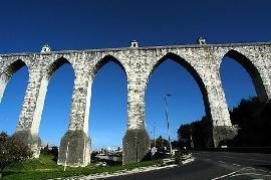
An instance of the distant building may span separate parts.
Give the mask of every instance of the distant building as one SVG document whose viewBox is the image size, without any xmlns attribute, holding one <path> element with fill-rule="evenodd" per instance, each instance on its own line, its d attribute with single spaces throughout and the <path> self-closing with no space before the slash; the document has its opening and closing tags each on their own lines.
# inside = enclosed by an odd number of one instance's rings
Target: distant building
<svg viewBox="0 0 271 180">
<path fill-rule="evenodd" d="M 58 147 L 56 145 L 47 143 L 48 144 L 41 144 L 40 148 L 43 149 L 48 148 L 48 150 L 52 150 L 54 147 Z"/>
</svg>

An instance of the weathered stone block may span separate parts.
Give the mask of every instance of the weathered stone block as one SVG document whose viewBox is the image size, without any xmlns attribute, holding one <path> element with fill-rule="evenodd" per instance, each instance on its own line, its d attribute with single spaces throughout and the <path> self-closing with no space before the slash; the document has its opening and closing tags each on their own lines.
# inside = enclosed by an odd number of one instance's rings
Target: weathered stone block
<svg viewBox="0 0 271 180">
<path fill-rule="evenodd" d="M 90 162 L 91 158 L 90 159 L 91 150 L 90 146 L 91 142 L 90 138 L 88 136 L 85 132 L 81 130 L 72 131 L 68 130 L 65 135 L 62 137 L 59 150 L 58 159 L 58 164 L 61 165 L 65 165 L 73 167 L 83 166 L 87 166 Z"/>
<path fill-rule="evenodd" d="M 229 140 L 233 139 L 237 134 L 238 132 L 236 127 L 232 126 L 214 126 L 213 129 L 213 137 L 214 147 L 218 147 L 222 144 L 221 143 L 226 141 Z"/>
<path fill-rule="evenodd" d="M 123 139 L 123 164 L 127 164 L 141 161 L 145 156 L 148 152 L 150 148 L 150 140 L 148 135 L 145 129 L 129 129 L 131 130 L 127 130 L 125 135 Z"/>
<path fill-rule="evenodd" d="M 17 131 L 12 135 L 12 139 L 13 138 L 17 140 L 23 144 L 29 147 L 30 147 L 33 152 L 33 157 L 38 158 L 40 154 L 40 149 L 41 141 L 40 137 L 36 134 L 32 134 L 30 130 L 19 130 L 21 131 Z"/>
</svg>

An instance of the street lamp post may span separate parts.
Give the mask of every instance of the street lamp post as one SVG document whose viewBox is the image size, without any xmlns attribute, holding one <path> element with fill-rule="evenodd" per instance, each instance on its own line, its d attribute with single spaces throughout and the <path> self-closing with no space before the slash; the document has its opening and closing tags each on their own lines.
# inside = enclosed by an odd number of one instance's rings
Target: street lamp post
<svg viewBox="0 0 271 180">
<path fill-rule="evenodd" d="M 154 142 L 154 146 L 156 149 L 156 134 L 155 133 L 156 127 L 155 122 L 153 128 Z"/>
<path fill-rule="evenodd" d="M 166 93 L 164 97 L 165 105 L 165 112 L 167 127 L 168 137 L 170 152 L 171 156 L 172 154 L 172 147 L 170 135 L 170 131 L 169 118 L 168 106 L 167 97 L 171 96 L 171 94 L 167 93 L 167 95 Z"/>
</svg>

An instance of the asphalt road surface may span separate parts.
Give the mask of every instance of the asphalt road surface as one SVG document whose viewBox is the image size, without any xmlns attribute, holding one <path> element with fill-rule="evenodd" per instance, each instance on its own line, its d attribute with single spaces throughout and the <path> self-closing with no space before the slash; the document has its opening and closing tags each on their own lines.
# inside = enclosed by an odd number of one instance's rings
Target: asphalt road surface
<svg viewBox="0 0 271 180">
<path fill-rule="evenodd" d="M 225 179 L 234 180 L 263 179 L 271 180 L 271 154 L 242 153 L 222 152 L 196 152 L 192 155 L 196 158 L 194 162 L 181 166 L 172 168 L 153 171 L 122 176 L 107 178 L 109 180 L 219 180 L 227 180 Z"/>
</svg>

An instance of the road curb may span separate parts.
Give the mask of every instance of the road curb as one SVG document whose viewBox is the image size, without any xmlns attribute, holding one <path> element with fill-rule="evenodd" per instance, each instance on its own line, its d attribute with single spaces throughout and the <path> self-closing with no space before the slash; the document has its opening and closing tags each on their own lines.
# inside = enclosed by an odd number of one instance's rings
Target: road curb
<svg viewBox="0 0 271 180">
<path fill-rule="evenodd" d="M 156 170 L 167 169 L 177 167 L 181 165 L 184 165 L 192 162 L 196 159 L 195 158 L 191 156 L 190 158 L 186 158 L 182 163 L 178 165 L 176 164 L 172 164 L 161 166 L 156 166 L 158 165 L 152 166 L 137 168 L 134 169 L 129 171 L 125 170 L 115 171 L 117 172 L 112 173 L 108 173 L 92 174 L 87 176 L 83 176 L 79 177 L 80 176 L 75 177 L 65 178 L 65 180 L 74 180 L 78 179 L 83 180 L 88 180 L 101 179 L 113 177 L 129 175 L 145 172 L 155 171 Z"/>
</svg>

